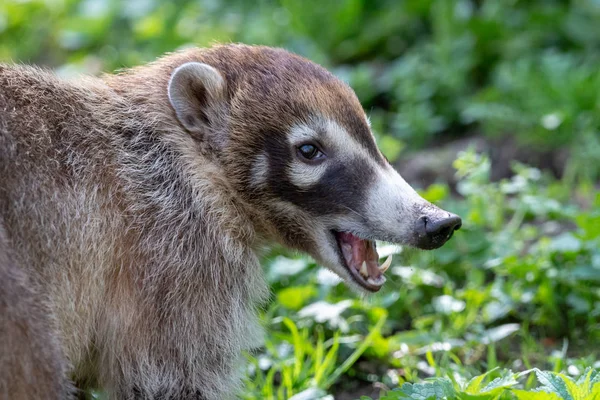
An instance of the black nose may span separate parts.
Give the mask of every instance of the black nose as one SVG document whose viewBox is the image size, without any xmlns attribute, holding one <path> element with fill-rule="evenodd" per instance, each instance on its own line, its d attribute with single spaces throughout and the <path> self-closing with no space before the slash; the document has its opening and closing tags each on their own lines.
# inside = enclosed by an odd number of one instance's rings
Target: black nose
<svg viewBox="0 0 600 400">
<path fill-rule="evenodd" d="M 461 227 L 462 223 L 461 218 L 456 215 L 448 213 L 446 217 L 440 217 L 421 216 L 417 222 L 417 232 L 419 232 L 419 241 L 418 246 L 424 249 L 434 249 L 441 246 L 452 237 L 453 233 Z"/>
</svg>

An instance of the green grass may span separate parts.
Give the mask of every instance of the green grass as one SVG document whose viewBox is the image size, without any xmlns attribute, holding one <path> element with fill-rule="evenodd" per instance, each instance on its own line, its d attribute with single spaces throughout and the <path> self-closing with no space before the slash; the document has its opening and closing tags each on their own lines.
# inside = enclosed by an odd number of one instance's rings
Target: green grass
<svg viewBox="0 0 600 400">
<path fill-rule="evenodd" d="M 492 370 L 473 378 L 467 382 L 448 378 L 434 378 L 422 383 L 413 384 L 407 383 L 381 397 L 381 400 L 415 399 L 424 400 L 446 399 L 483 400 L 509 399 L 520 400 L 590 400 L 600 398 L 600 376 L 597 370 L 587 369 L 575 380 L 570 376 L 563 374 L 534 369 L 518 373 L 513 373 L 507 370 L 502 371 Z M 534 375 L 538 380 L 532 389 L 528 383 Z M 369 400 L 369 397 L 361 397 L 361 400 Z"/>
</svg>

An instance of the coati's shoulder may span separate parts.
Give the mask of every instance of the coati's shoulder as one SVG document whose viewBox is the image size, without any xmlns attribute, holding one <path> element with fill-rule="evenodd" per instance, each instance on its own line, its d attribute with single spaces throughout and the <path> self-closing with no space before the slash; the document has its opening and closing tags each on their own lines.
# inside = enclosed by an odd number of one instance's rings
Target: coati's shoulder
<svg viewBox="0 0 600 400">
<path fill-rule="evenodd" d="M 5 64 L 0 67 L 0 173 L 16 168 L 18 172 L 12 175 L 35 175 L 37 179 L 66 179 L 78 174 L 88 165 L 99 165 L 108 158 L 107 152 L 114 153 L 111 137 L 114 131 L 107 128 L 105 115 L 115 115 L 106 110 L 113 107 L 115 97 L 101 80 L 91 77 L 72 79 L 64 79 L 47 70 L 30 66 Z M 20 178 L 14 177 L 13 184 L 17 184 Z"/>
<path fill-rule="evenodd" d="M 7 89 L 18 88 L 24 85 L 31 85 L 36 87 L 56 84 L 58 83 L 58 79 L 52 71 L 38 66 L 34 66 L 23 64 L 0 63 L 0 77 L 1 87 L 3 92 Z"/>
<path fill-rule="evenodd" d="M 91 77 L 69 80 L 60 78 L 52 71 L 38 67 L 23 65 L 0 64 L 0 118 L 4 120 L 12 120 L 24 127 L 31 123 L 39 131 L 40 124 L 50 126 L 71 121 L 75 121 L 87 114 L 85 110 L 87 105 L 103 101 L 98 97 L 105 97 L 101 94 L 109 89 L 100 80 Z"/>
<path fill-rule="evenodd" d="M 15 106 L 26 107 L 33 104 L 50 103 L 50 104 L 61 103 L 65 98 L 73 97 L 73 92 L 77 90 L 74 85 L 65 80 L 60 79 L 55 73 L 49 70 L 35 66 L 13 64 L 0 64 L 0 95 L 4 101 L 11 101 L 15 103 Z"/>
</svg>

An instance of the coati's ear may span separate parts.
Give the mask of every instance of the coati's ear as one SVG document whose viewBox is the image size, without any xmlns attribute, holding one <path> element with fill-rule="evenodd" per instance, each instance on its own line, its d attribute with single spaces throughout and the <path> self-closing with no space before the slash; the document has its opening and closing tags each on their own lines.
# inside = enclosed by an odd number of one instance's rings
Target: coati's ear
<svg viewBox="0 0 600 400">
<path fill-rule="evenodd" d="M 170 102 L 174 109 L 179 120 L 183 126 L 192 132 L 203 132 L 205 127 L 211 125 L 211 117 L 215 117 L 217 113 L 215 109 L 223 99 L 225 91 L 225 81 L 219 72 L 214 68 L 206 64 L 197 62 L 190 62 L 182 65 L 175 69 L 171 76 L 168 87 L 168 95 Z"/>
</svg>

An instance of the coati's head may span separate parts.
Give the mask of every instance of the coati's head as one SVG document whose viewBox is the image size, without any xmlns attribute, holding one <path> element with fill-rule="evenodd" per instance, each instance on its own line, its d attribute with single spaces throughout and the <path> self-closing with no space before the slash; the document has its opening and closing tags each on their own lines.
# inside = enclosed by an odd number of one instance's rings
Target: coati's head
<svg viewBox="0 0 600 400">
<path fill-rule="evenodd" d="M 181 124 L 198 140 L 208 141 L 219 154 L 218 158 L 233 185 L 247 204 L 260 216 L 263 232 L 288 247 L 306 252 L 347 281 L 369 291 L 378 291 L 385 280 L 383 274 L 389 265 L 389 261 L 379 266 L 374 240 L 411 245 L 423 249 L 434 249 L 444 244 L 461 225 L 460 218 L 431 204 L 419 196 L 392 167 L 377 147 L 366 116 L 357 98 L 351 89 L 323 68 L 307 60 L 279 49 L 232 45 L 218 47 L 200 52 L 195 61 L 185 63 L 174 70 L 169 83 L 169 99 Z"/>
</svg>

